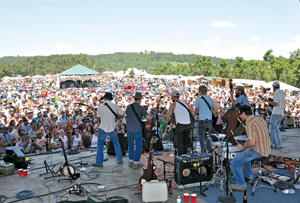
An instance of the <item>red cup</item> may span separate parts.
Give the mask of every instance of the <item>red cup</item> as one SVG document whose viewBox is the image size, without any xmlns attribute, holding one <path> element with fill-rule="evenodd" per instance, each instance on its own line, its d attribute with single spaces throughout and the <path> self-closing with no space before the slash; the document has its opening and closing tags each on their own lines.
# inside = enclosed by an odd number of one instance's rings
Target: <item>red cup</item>
<svg viewBox="0 0 300 203">
<path fill-rule="evenodd" d="M 190 195 L 192 196 L 191 197 L 192 203 L 196 203 L 197 196 L 198 195 L 194 193 Z"/>
<path fill-rule="evenodd" d="M 190 194 L 189 193 L 185 193 L 183 194 L 184 196 L 184 202 L 187 202 L 185 203 L 189 202 L 189 198 Z"/>
<path fill-rule="evenodd" d="M 23 174 L 25 178 L 26 176 L 27 178 L 28 172 L 27 170 L 23 170 Z"/>
<path fill-rule="evenodd" d="M 18 169 L 19 175 L 20 176 L 24 175 L 23 174 L 23 169 Z"/>
</svg>

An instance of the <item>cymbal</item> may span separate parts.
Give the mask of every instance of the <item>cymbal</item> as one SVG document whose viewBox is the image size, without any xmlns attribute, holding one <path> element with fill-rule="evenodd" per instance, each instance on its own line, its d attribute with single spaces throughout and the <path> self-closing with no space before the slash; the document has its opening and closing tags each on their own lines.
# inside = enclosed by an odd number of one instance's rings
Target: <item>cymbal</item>
<svg viewBox="0 0 300 203">
<path fill-rule="evenodd" d="M 216 146 L 225 146 L 226 144 L 226 142 L 213 142 L 212 144 Z M 228 142 L 228 145 L 231 146 L 232 144 Z"/>
<path fill-rule="evenodd" d="M 235 139 L 239 141 L 248 141 L 249 140 L 247 136 L 248 135 L 237 135 L 239 136 L 235 136 Z"/>
<path fill-rule="evenodd" d="M 211 134 L 211 136 L 214 136 L 218 138 L 219 139 L 224 139 L 226 136 L 226 134 Z"/>
</svg>

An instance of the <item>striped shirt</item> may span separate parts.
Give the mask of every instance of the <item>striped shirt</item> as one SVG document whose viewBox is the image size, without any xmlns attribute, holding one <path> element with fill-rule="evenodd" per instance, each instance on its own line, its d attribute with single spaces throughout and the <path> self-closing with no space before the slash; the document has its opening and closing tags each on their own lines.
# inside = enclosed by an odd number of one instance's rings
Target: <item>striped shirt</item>
<svg viewBox="0 0 300 203">
<path fill-rule="evenodd" d="M 256 117 L 252 115 L 246 121 L 246 130 L 249 140 L 254 140 L 254 145 L 253 149 L 257 152 L 266 157 L 271 153 L 271 145 L 269 135 L 269 133 L 266 121 L 258 117 Z"/>
</svg>

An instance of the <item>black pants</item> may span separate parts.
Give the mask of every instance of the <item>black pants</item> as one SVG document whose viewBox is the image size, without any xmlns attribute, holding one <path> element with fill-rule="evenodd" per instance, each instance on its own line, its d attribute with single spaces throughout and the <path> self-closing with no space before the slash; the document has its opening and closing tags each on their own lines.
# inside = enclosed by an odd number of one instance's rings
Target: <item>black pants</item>
<svg viewBox="0 0 300 203">
<path fill-rule="evenodd" d="M 187 154 L 188 150 L 189 143 L 190 139 L 190 132 L 191 128 L 190 124 L 176 124 L 176 130 L 175 134 L 177 146 L 178 154 L 179 156 L 183 154 Z"/>
</svg>

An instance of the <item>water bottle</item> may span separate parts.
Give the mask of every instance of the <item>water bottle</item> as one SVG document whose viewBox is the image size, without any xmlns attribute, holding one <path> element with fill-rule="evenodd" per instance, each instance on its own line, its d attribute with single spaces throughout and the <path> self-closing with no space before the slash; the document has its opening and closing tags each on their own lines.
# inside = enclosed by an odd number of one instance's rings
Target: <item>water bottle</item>
<svg viewBox="0 0 300 203">
<path fill-rule="evenodd" d="M 174 150 L 174 146 L 173 142 L 170 141 L 170 150 Z"/>
<path fill-rule="evenodd" d="M 171 141 L 168 141 L 168 149 L 171 150 Z"/>
<path fill-rule="evenodd" d="M 181 198 L 182 197 L 178 196 L 177 201 L 177 203 L 181 203 Z"/>
<path fill-rule="evenodd" d="M 29 163 L 27 167 L 28 174 L 32 173 L 31 172 L 31 165 Z"/>
</svg>

